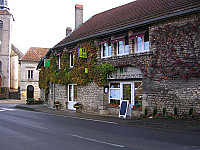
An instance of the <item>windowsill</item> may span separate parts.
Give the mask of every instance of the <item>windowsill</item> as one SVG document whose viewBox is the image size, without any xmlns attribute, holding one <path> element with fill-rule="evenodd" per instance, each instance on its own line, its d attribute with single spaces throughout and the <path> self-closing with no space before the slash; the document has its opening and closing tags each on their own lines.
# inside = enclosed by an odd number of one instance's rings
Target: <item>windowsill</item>
<svg viewBox="0 0 200 150">
<path fill-rule="evenodd" d="M 111 56 L 106 56 L 108 57 L 101 57 L 101 59 L 111 58 Z"/>
<path fill-rule="evenodd" d="M 136 54 L 139 53 L 146 53 L 151 51 L 148 50 L 143 51 L 135 52 Z"/>
<path fill-rule="evenodd" d="M 117 54 L 117 56 L 120 56 L 129 55 L 129 53 L 126 53 L 122 54 Z"/>
</svg>

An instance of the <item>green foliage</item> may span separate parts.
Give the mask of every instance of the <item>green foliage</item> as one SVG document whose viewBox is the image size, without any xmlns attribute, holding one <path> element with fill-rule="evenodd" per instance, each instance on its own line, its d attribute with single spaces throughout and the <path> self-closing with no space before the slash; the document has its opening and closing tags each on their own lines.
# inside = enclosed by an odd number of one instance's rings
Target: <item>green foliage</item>
<svg viewBox="0 0 200 150">
<path fill-rule="evenodd" d="M 166 108 L 164 106 L 163 111 L 163 115 L 167 114 L 166 113 Z"/>
<path fill-rule="evenodd" d="M 177 117 L 178 112 L 177 107 L 174 107 L 174 113 Z"/>
<path fill-rule="evenodd" d="M 145 108 L 145 116 L 149 115 L 148 114 L 148 110 L 149 109 Z"/>
<path fill-rule="evenodd" d="M 157 113 L 157 108 L 154 108 L 153 112 L 153 116 L 155 116 Z"/>
<path fill-rule="evenodd" d="M 114 66 L 107 63 L 97 65 L 97 45 L 92 42 L 89 42 L 78 45 L 76 48 L 73 49 L 74 61 L 74 65 L 71 69 L 69 63 L 70 59 L 70 54 L 64 51 L 61 57 L 61 68 L 62 69 L 58 70 L 57 59 L 57 57 L 52 53 L 50 57 L 50 67 L 46 67 L 46 68 L 42 67 L 39 76 L 39 87 L 44 89 L 48 89 L 49 82 L 51 82 L 59 84 L 66 84 L 73 83 L 79 85 L 85 85 L 90 82 L 94 81 L 97 85 L 102 86 L 107 82 L 107 74 L 111 71 L 115 70 Z M 78 48 L 82 48 L 86 50 L 87 54 L 87 59 L 78 57 Z M 88 73 L 85 73 L 85 68 L 88 68 Z"/>
<path fill-rule="evenodd" d="M 193 115 L 193 109 L 192 106 L 189 110 L 189 116 Z"/>
</svg>

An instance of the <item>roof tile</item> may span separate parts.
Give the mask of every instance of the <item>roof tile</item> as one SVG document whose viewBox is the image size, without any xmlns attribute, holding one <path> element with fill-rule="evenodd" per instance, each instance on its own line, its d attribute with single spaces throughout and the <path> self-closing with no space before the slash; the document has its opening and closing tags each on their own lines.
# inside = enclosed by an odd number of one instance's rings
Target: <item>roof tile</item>
<svg viewBox="0 0 200 150">
<path fill-rule="evenodd" d="M 45 48 L 31 47 L 26 53 L 22 59 L 20 60 L 27 60 L 36 61 L 40 61 L 40 59 L 44 56 L 46 56 L 44 55 L 48 52 L 49 48 Z"/>
<path fill-rule="evenodd" d="M 122 27 L 148 20 L 166 15 L 175 13 L 179 11 L 182 11 L 198 7 L 200 7 L 200 0 L 137 0 L 122 6 L 103 12 L 95 15 L 87 21 L 81 25 L 78 29 L 74 30 L 70 35 L 65 38 L 56 45 L 53 47 L 55 48 L 62 45 L 76 40 L 94 35 L 100 33 L 105 32 Z"/>
</svg>

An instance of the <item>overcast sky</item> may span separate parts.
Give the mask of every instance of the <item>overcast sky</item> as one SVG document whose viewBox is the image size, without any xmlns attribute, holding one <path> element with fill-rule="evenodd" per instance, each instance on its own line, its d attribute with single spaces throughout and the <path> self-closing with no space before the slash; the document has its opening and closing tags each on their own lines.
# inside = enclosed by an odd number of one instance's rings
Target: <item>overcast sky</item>
<svg viewBox="0 0 200 150">
<path fill-rule="evenodd" d="M 66 34 L 66 27 L 72 27 L 74 30 L 75 22 L 75 4 L 79 4 L 83 5 L 83 22 L 87 21 L 91 17 L 96 14 L 116 7 L 122 5 L 126 4 L 134 0 L 74 0 L 8 0 L 8 7 L 10 8 L 10 12 L 14 17 L 15 21 L 13 22 L 12 29 L 11 42 L 21 51 L 25 54 L 30 47 L 38 47 L 51 48 L 64 38 Z"/>
</svg>

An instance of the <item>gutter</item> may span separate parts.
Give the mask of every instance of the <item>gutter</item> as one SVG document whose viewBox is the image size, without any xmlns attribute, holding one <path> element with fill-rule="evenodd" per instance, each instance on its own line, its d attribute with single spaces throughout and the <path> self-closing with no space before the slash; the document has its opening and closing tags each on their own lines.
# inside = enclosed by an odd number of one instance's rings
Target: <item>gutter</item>
<svg viewBox="0 0 200 150">
<path fill-rule="evenodd" d="M 115 29 L 100 33 L 99 33 L 85 37 L 69 42 L 56 47 L 51 48 L 53 49 L 57 49 L 61 48 L 65 46 L 74 44 L 80 41 L 86 40 L 92 38 L 98 37 L 99 36 L 103 36 L 119 32 L 133 28 L 144 25 L 146 25 L 156 22 L 160 20 L 165 20 L 165 19 L 177 16 L 186 14 L 198 11 L 200 11 L 200 7 L 196 7 L 198 8 L 189 9 L 189 10 L 182 11 L 175 13 L 159 17 L 152 19 L 151 19 L 137 23 L 129 25 Z"/>
</svg>

